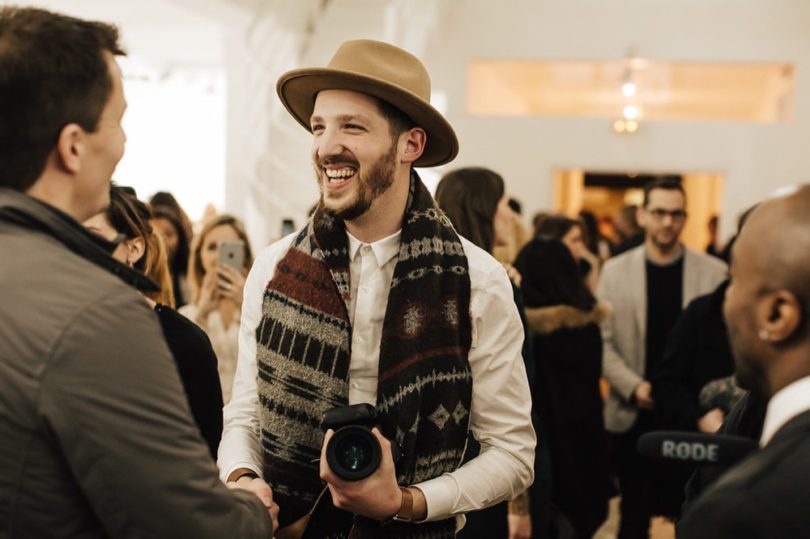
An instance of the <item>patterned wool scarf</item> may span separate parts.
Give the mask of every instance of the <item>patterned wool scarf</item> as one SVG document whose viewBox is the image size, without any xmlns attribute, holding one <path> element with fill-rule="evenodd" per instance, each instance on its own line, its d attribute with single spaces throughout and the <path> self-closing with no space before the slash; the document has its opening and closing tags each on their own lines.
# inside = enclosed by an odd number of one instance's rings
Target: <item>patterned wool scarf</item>
<svg viewBox="0 0 810 539">
<path fill-rule="evenodd" d="M 404 455 L 396 466 L 399 485 L 411 485 L 456 469 L 462 460 L 467 434 L 473 381 L 468 361 L 471 338 L 469 267 L 460 239 L 414 172 L 401 233 L 401 241 L 384 318 L 380 356 L 377 405 L 383 434 L 398 443 Z M 347 236 L 343 222 L 320 208 L 277 265 L 273 277 L 267 286 L 262 307 L 263 317 L 256 330 L 261 436 L 266 477 L 281 508 L 281 527 L 307 514 L 325 485 L 319 479 L 318 464 L 323 438 L 321 419 L 327 409 L 348 404 L 348 382 L 352 328 L 349 321 L 350 279 Z M 436 523 L 386 527 L 384 537 L 453 537 L 454 518 Z M 345 530 L 335 530 L 335 537 L 344 536 Z"/>
</svg>

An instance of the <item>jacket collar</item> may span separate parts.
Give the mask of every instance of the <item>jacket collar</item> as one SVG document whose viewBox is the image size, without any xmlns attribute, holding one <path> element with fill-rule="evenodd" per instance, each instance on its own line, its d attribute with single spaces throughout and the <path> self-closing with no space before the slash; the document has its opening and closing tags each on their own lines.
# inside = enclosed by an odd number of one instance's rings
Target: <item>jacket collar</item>
<svg viewBox="0 0 810 539">
<path fill-rule="evenodd" d="M 6 188 L 0 188 L 0 220 L 22 228 L 39 231 L 52 237 L 76 254 L 114 274 L 130 285 L 143 292 L 159 291 L 158 285 L 140 272 L 114 259 L 111 255 L 118 243 L 108 241 L 88 231 L 72 217 L 49 205 L 19 192 Z"/>
</svg>

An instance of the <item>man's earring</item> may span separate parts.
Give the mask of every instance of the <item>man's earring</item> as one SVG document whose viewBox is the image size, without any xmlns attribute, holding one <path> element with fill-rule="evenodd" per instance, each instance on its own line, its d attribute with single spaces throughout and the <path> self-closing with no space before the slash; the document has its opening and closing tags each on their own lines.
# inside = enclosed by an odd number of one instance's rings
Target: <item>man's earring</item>
<svg viewBox="0 0 810 539">
<path fill-rule="evenodd" d="M 764 341 L 768 341 L 770 340 L 770 336 L 768 331 L 764 329 L 760 329 L 758 333 L 760 340 Z"/>
</svg>

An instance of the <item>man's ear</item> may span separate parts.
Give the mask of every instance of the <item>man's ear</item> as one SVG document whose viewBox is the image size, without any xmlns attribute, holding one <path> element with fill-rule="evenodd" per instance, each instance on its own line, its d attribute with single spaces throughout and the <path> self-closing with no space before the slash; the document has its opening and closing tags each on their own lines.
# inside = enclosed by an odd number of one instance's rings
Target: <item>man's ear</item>
<svg viewBox="0 0 810 539">
<path fill-rule="evenodd" d="M 422 128 L 414 127 L 402 134 L 400 138 L 405 137 L 405 150 L 401 159 L 403 163 L 413 163 L 421 156 L 425 148 L 427 137 L 426 133 Z"/>
<path fill-rule="evenodd" d="M 792 292 L 783 289 L 766 295 L 757 311 L 757 320 L 758 328 L 767 332 L 769 342 L 778 343 L 790 339 L 798 329 L 801 324 L 802 309 L 799 300 Z"/>
<path fill-rule="evenodd" d="M 125 241 L 125 246 L 127 250 L 127 262 L 132 265 L 136 264 L 143 256 L 145 252 L 145 245 L 144 238 L 139 237 Z"/>
<path fill-rule="evenodd" d="M 78 173 L 81 167 L 81 160 L 84 154 L 84 142 L 85 132 L 78 124 L 72 123 L 63 127 L 58 136 L 56 150 L 56 155 L 58 159 L 58 163 L 67 171 L 71 173 Z"/>
</svg>

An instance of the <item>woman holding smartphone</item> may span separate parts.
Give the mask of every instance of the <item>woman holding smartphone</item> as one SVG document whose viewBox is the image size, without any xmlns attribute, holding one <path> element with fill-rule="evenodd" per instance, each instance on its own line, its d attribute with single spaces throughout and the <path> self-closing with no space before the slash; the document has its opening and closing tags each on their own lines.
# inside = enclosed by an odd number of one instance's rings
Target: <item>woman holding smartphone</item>
<svg viewBox="0 0 810 539">
<path fill-rule="evenodd" d="M 222 214 L 208 220 L 192 243 L 188 275 L 194 291 L 193 301 L 182 307 L 179 312 L 194 321 L 208 334 L 217 356 L 224 404 L 230 400 L 237 359 L 237 347 L 243 291 L 246 275 L 253 261 L 252 251 L 243 224 L 234 216 Z"/>
</svg>

